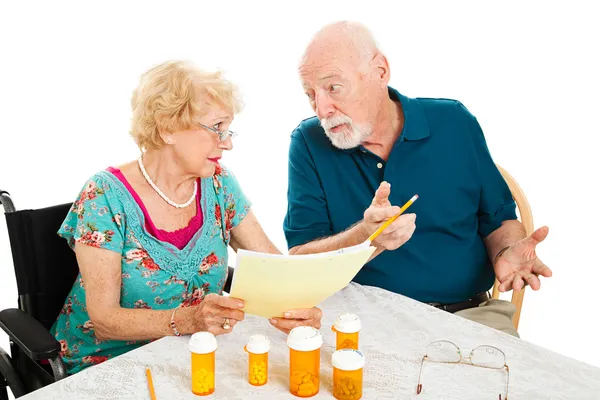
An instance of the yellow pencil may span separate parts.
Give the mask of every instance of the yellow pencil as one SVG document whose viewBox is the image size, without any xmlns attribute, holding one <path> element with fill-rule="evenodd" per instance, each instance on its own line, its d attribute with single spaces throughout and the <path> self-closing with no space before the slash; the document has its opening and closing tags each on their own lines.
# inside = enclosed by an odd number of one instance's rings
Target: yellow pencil
<svg viewBox="0 0 600 400">
<path fill-rule="evenodd" d="M 151 400 L 156 400 L 156 397 L 153 384 L 151 372 L 149 368 L 146 368 L 146 374 L 148 382 L 148 386 Z"/>
<path fill-rule="evenodd" d="M 409 207 L 418 199 L 418 195 L 414 195 L 413 197 L 402 206 L 399 213 L 388 220 L 370 236 L 368 240 L 371 242 L 378 236 L 406 210 Z"/>
</svg>

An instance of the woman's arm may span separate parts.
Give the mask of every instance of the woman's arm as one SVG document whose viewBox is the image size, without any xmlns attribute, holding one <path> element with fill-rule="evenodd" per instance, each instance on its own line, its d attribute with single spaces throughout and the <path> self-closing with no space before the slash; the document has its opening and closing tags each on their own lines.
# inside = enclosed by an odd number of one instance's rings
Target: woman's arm
<svg viewBox="0 0 600 400">
<path fill-rule="evenodd" d="M 253 212 L 250 210 L 241 222 L 236 227 L 231 230 L 231 237 L 230 246 L 237 252 L 238 249 L 242 249 L 273 254 L 282 254 L 270 240 L 265 233 Z"/>
<path fill-rule="evenodd" d="M 174 334 L 170 324 L 173 309 L 167 310 L 132 309 L 120 307 L 121 283 L 121 255 L 113 251 L 77 243 L 75 250 L 86 293 L 86 304 L 88 313 L 94 326 L 95 335 L 101 340 L 142 340 L 155 339 Z M 225 318 L 229 318 L 231 327 L 244 318 L 243 313 L 238 308 L 242 308 L 243 304 L 236 299 L 226 298 L 216 295 L 207 295 L 199 305 L 191 307 L 184 307 L 177 310 L 174 318 L 176 326 L 181 335 L 190 334 L 199 331 L 210 331 L 215 334 L 227 333 L 221 327 Z"/>
<path fill-rule="evenodd" d="M 170 326 L 172 310 L 125 309 L 120 306 L 121 284 L 121 255 L 113 251 L 89 246 L 78 242 L 74 248 L 85 288 L 87 310 L 93 324 L 96 336 L 101 340 L 136 340 L 153 339 L 174 334 Z M 182 308 L 176 312 L 176 324 L 181 334 L 190 333 L 192 329 L 192 320 L 189 309 Z"/>
</svg>

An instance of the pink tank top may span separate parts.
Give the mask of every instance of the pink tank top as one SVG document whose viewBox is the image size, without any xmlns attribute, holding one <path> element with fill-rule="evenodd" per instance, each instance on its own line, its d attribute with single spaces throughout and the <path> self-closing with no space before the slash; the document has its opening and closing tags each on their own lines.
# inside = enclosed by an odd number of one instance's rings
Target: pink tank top
<svg viewBox="0 0 600 400">
<path fill-rule="evenodd" d="M 146 208 L 141 199 L 119 169 L 112 167 L 107 168 L 115 177 L 121 181 L 131 194 L 142 211 L 145 218 L 145 227 L 148 232 L 156 238 L 164 242 L 167 242 L 182 250 L 196 233 L 202 228 L 203 222 L 203 216 L 201 206 L 201 183 L 198 178 L 198 188 L 196 200 L 197 208 L 196 215 L 192 217 L 186 227 L 173 231 L 167 231 L 157 228 L 154 224 Z"/>
</svg>

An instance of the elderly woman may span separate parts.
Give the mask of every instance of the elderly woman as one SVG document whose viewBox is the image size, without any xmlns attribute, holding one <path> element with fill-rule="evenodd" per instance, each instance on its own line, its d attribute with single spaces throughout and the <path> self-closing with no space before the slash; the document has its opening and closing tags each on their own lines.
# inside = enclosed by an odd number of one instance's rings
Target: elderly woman
<svg viewBox="0 0 600 400">
<path fill-rule="evenodd" d="M 244 317 L 242 300 L 220 296 L 226 279 L 228 260 L 228 247 L 273 253 L 279 252 L 265 234 L 251 210 L 251 206 L 232 173 L 218 163 L 223 152 L 232 149 L 233 132 L 228 129 L 240 107 L 235 88 L 218 73 L 205 73 L 189 63 L 176 61 L 160 64 L 144 74 L 132 99 L 133 116 L 131 134 L 142 152 L 138 160 L 98 172 L 86 183 L 59 231 L 75 251 L 80 269 L 80 273 L 51 331 L 62 345 L 61 354 L 70 374 L 126 352 L 151 340 L 169 335 L 183 335 L 205 330 L 217 335 L 230 332 Z M 292 310 L 286 318 L 272 318 L 270 323 L 285 332 L 298 325 L 320 326 L 321 310 Z"/>
</svg>

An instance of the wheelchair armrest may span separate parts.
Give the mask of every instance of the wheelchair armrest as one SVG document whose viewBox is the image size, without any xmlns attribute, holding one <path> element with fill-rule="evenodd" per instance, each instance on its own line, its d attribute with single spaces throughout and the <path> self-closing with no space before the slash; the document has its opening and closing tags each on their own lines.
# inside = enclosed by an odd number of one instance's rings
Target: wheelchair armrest
<svg viewBox="0 0 600 400">
<path fill-rule="evenodd" d="M 8 192 L 1 189 L 0 190 L 0 205 L 2 205 L 4 209 L 4 213 L 11 213 L 16 211 L 16 210 L 13 203 L 11 198 Z"/>
<path fill-rule="evenodd" d="M 226 282 L 223 289 L 224 292 L 230 293 L 232 284 L 233 276 L 235 270 L 233 267 L 229 266 L 228 267 L 228 272 Z"/>
<path fill-rule="evenodd" d="M 12 341 L 30 358 L 37 361 L 50 359 L 58 355 L 61 348 L 60 344 L 41 323 L 19 309 L 6 309 L 0 312 L 0 326 L 9 336 Z"/>
</svg>

